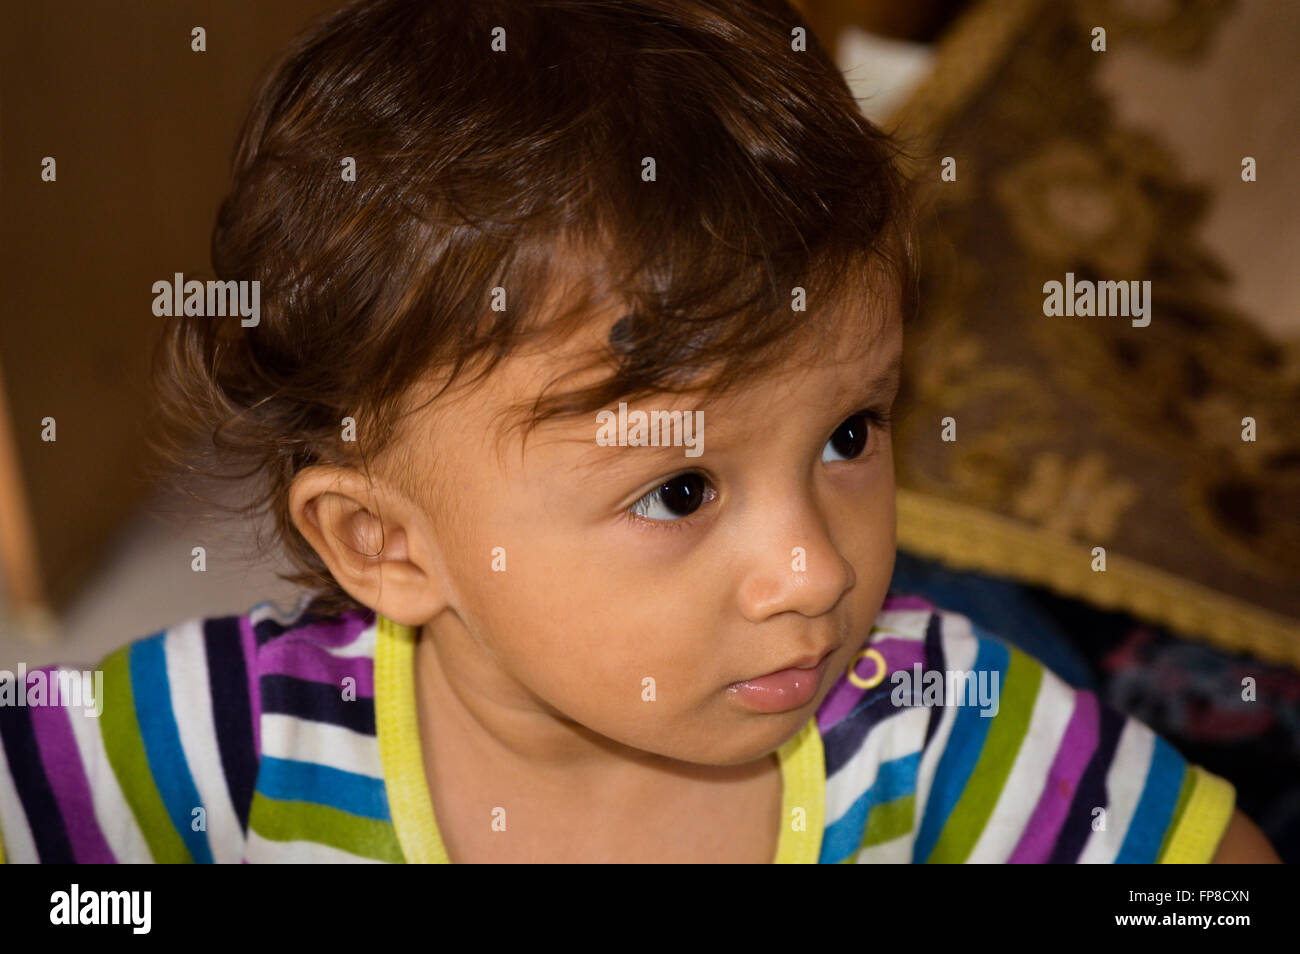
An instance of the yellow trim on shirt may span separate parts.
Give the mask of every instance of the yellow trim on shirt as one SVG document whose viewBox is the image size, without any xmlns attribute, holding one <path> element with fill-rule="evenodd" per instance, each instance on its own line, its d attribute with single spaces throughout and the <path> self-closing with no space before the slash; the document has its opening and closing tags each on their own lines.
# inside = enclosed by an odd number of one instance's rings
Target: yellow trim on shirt
<svg viewBox="0 0 1300 954">
<path fill-rule="evenodd" d="M 429 792 L 419 737 L 414 674 L 415 629 L 390 620 L 376 613 L 375 688 L 376 731 L 392 820 L 404 857 L 411 863 L 451 863 L 439 832 Z M 824 756 L 820 732 L 814 717 L 778 750 L 783 783 L 782 812 L 775 863 L 817 863 L 820 851 L 825 808 Z"/>
<path fill-rule="evenodd" d="M 1231 783 L 1197 766 L 1188 766 L 1195 782 L 1182 815 L 1170 838 L 1169 845 L 1160 860 L 1162 864 L 1179 863 L 1204 864 L 1212 861 L 1234 812 L 1235 804 L 1235 789 Z"/>
<path fill-rule="evenodd" d="M 816 864 L 819 858 L 825 813 L 825 765 L 821 735 L 815 717 L 810 719 L 796 735 L 779 749 L 783 783 L 781 827 L 774 864 Z"/>
<path fill-rule="evenodd" d="M 416 631 L 411 627 L 395 623 L 378 613 L 378 621 L 375 657 L 375 694 L 376 728 L 381 761 L 393 824 L 402 852 L 408 863 L 450 863 L 449 858 L 439 833 L 428 788 L 419 738 L 414 676 L 414 652 Z"/>
</svg>

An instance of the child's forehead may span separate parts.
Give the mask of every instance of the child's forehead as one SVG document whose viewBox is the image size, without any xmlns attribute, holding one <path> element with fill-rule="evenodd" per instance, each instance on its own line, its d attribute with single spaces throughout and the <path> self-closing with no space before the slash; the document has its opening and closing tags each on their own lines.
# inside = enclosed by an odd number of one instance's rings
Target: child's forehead
<svg viewBox="0 0 1300 954">
<path fill-rule="evenodd" d="M 835 335 L 811 336 L 801 345 L 792 342 L 783 355 L 743 376 L 716 385 L 718 369 L 702 369 L 691 386 L 622 396 L 603 410 L 617 411 L 620 403 L 630 408 L 666 412 L 703 412 L 718 446 L 729 436 L 742 439 L 777 413 L 792 409 L 791 399 L 797 392 L 810 410 L 854 399 L 870 402 L 887 401 L 897 390 L 901 379 L 902 321 L 889 318 L 865 331 L 861 316 L 846 316 Z M 594 412 L 541 421 L 535 429 L 561 442 L 592 443 Z M 527 401 L 539 395 L 538 382 L 547 378 L 543 372 L 530 377 L 517 396 Z M 627 319 L 619 317 L 595 333 L 620 339 Z M 566 384 L 595 383 L 607 369 L 576 376 Z"/>
<path fill-rule="evenodd" d="M 445 376 L 433 374 L 411 393 L 419 398 L 420 437 L 435 441 L 466 439 L 466 448 L 495 447 L 499 453 L 512 443 L 591 443 L 596 412 L 536 417 L 533 411 L 543 396 L 603 384 L 615 372 L 620 357 L 637 339 L 637 318 L 622 305 L 613 304 L 598 312 L 589 312 L 563 330 L 545 329 L 529 343 L 505 354 L 486 375 L 469 374 L 439 395 Z M 901 317 L 889 298 L 843 302 L 811 333 L 792 336 L 751 371 L 718 384 L 717 368 L 698 369 L 682 379 L 682 389 L 629 394 L 610 402 L 609 410 L 616 410 L 621 400 L 630 406 L 665 411 L 704 411 L 719 442 L 730 429 L 739 432 L 779 406 L 783 397 L 812 376 L 817 393 L 833 403 L 876 382 L 875 394 L 897 389 L 898 357 L 901 347 Z"/>
</svg>

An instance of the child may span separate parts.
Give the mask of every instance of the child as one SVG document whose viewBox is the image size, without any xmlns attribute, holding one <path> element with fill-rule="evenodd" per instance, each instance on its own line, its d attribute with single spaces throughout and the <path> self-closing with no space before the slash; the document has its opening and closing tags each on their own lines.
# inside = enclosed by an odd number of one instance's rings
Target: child
<svg viewBox="0 0 1300 954">
<path fill-rule="evenodd" d="M 269 510 L 305 596 L 291 613 L 263 603 L 244 615 L 189 620 L 105 658 L 99 719 L 62 707 L 0 707 L 0 831 L 9 861 L 197 861 L 1150 862 L 1273 857 L 1225 781 L 1187 763 L 1165 742 L 959 616 L 887 590 L 894 562 L 895 510 L 889 422 L 912 283 L 910 224 L 889 141 L 862 118 L 836 68 L 784 0 L 625 0 L 591 3 L 510 0 L 369 0 L 336 13 L 295 46 L 260 92 L 244 130 L 213 237 L 218 278 L 260 284 L 259 321 L 189 316 L 168 320 L 157 367 L 165 446 L 181 457 L 191 436 L 209 439 L 208 472 L 263 479 L 247 511 Z"/>
</svg>

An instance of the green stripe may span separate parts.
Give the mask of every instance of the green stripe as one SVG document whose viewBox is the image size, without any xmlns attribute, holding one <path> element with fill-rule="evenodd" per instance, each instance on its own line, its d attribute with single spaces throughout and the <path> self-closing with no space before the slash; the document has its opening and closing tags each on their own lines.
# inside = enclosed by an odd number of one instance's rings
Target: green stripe
<svg viewBox="0 0 1300 954">
<path fill-rule="evenodd" d="M 913 828 L 915 808 L 915 794 L 911 793 L 892 801 L 875 806 L 870 813 L 859 848 L 860 850 L 898 838 L 910 832 Z"/>
<path fill-rule="evenodd" d="M 1043 676 L 1043 667 L 1021 651 L 1012 649 L 1008 666 L 999 689 L 999 707 L 990 727 L 978 760 L 961 796 L 951 813 L 929 859 L 930 863 L 965 863 L 993 812 L 1027 732 Z"/>
<path fill-rule="evenodd" d="M 266 797 L 260 792 L 255 792 L 250 814 L 249 827 L 263 838 L 274 841 L 304 841 L 322 844 L 355 855 L 392 863 L 405 863 L 392 822 L 364 818 L 332 807 L 311 802 L 278 800 Z"/>
<path fill-rule="evenodd" d="M 106 657 L 101 664 L 104 679 L 103 694 L 106 700 L 99 721 L 101 734 L 109 763 L 147 843 L 154 863 L 192 863 L 193 859 L 168 814 L 151 772 L 139 727 L 130 674 L 128 645 Z"/>
<path fill-rule="evenodd" d="M 1160 863 L 1163 859 L 1171 838 L 1183 815 L 1187 804 L 1197 784 L 1195 774 L 1184 767 L 1184 776 L 1179 797 L 1173 815 L 1164 835 L 1159 851 L 1156 857 L 1156 863 Z"/>
</svg>

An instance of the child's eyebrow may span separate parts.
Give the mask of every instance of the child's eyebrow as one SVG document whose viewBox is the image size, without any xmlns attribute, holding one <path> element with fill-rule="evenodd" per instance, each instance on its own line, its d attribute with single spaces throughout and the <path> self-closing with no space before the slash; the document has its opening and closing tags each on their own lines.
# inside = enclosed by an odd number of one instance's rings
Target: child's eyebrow
<svg viewBox="0 0 1300 954">
<path fill-rule="evenodd" d="M 612 471 L 629 466 L 645 467 L 657 462 L 683 461 L 683 469 L 689 468 L 696 459 L 684 457 L 684 447 L 671 445 L 651 445 L 623 447 L 598 445 L 595 440 L 595 425 L 593 421 L 591 438 L 576 437 L 567 439 L 563 443 L 577 445 L 582 449 L 575 456 L 570 468 L 574 472 L 591 476 L 603 470 Z M 635 451 L 635 453 L 611 454 L 610 451 Z M 682 411 L 683 415 L 692 412 Z"/>
<path fill-rule="evenodd" d="M 867 400 L 874 401 L 884 400 L 894 395 L 897 391 L 901 383 L 902 371 L 902 353 L 893 359 L 889 365 L 881 374 L 869 379 L 862 394 Z"/>
<path fill-rule="evenodd" d="M 678 463 L 678 470 L 687 470 L 696 465 L 697 459 L 684 456 L 682 447 L 670 446 L 640 446 L 623 448 L 615 447 L 597 447 L 596 451 L 606 452 L 584 454 L 574 462 L 571 469 L 576 473 L 593 476 L 605 471 L 615 475 L 623 468 L 635 465 L 640 468 Z M 610 455 L 610 450 L 636 451 L 636 454 Z"/>
<path fill-rule="evenodd" d="M 589 425 L 594 429 L 591 438 L 572 437 L 563 442 L 579 445 L 585 451 L 573 461 L 572 470 L 585 474 L 633 463 L 644 467 L 648 462 L 684 460 L 687 466 L 692 459 L 683 458 L 682 447 L 669 445 L 636 447 L 637 454 L 609 455 L 610 448 L 595 444 L 594 421 Z M 900 352 L 883 371 L 860 386 L 844 385 L 836 389 L 834 400 L 839 401 L 852 396 L 868 404 L 885 402 L 894 396 L 901 382 L 902 370 L 902 356 Z M 709 435 L 713 446 L 727 446 L 737 439 Z M 694 413 L 690 410 L 678 409 L 681 414 Z"/>
</svg>

